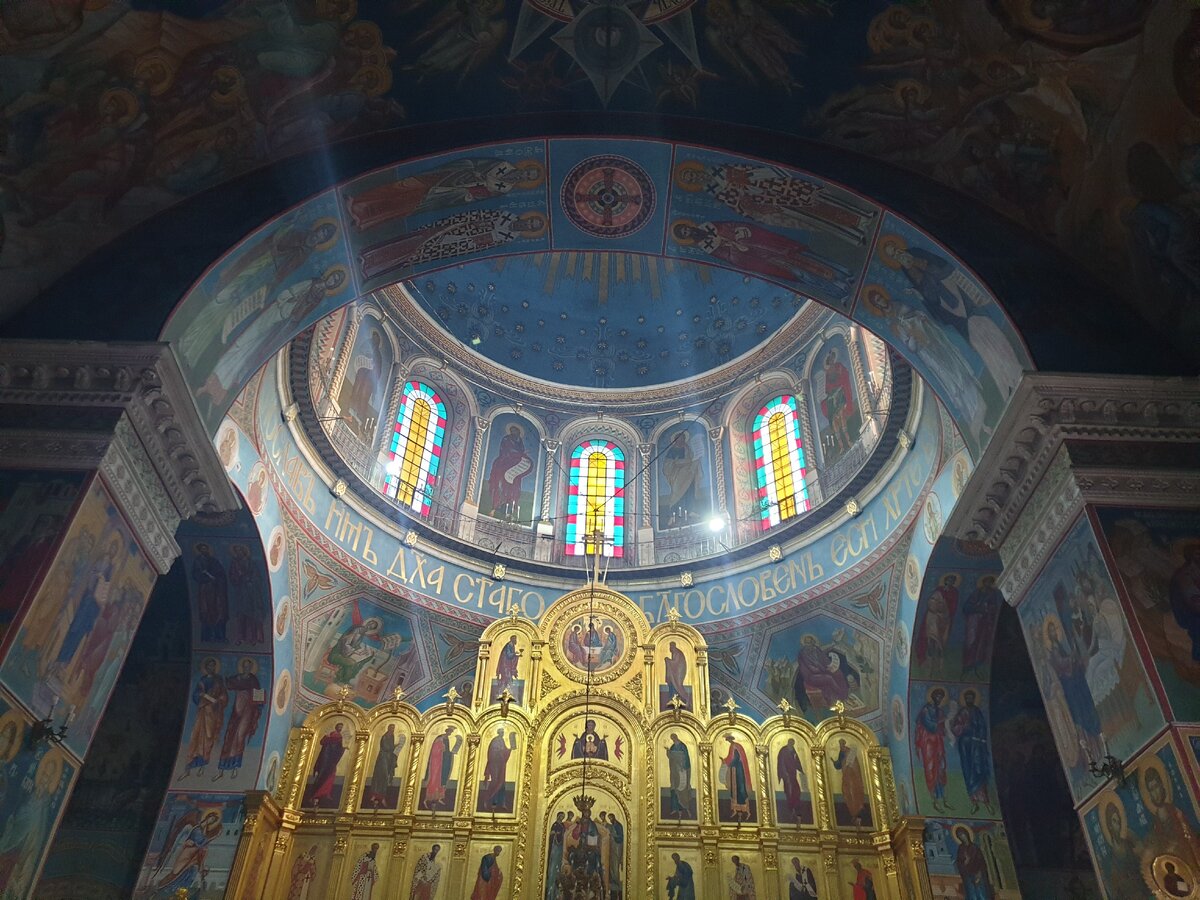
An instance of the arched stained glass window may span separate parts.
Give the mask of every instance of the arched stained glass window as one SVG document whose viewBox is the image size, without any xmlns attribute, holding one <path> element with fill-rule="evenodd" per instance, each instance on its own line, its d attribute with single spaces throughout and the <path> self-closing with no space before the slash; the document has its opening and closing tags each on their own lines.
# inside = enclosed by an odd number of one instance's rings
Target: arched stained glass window
<svg viewBox="0 0 1200 900">
<path fill-rule="evenodd" d="M 430 511 L 433 488 L 436 484 L 446 427 L 446 412 L 444 403 L 433 388 L 423 382 L 409 381 L 404 386 L 402 403 L 394 426 L 383 492 L 422 516 L 427 516 Z"/>
<path fill-rule="evenodd" d="M 576 447 L 571 458 L 566 533 L 566 553 L 573 555 L 591 555 L 601 549 L 604 556 L 623 557 L 624 527 L 624 457 L 620 448 L 612 441 L 588 440 Z M 594 537 L 598 529 L 603 535 L 601 547 L 597 548 Z"/>
<path fill-rule="evenodd" d="M 790 395 L 779 395 L 762 407 L 754 421 L 753 443 L 761 521 L 763 529 L 768 529 L 809 509 L 809 500 L 805 476 L 805 460 L 796 398 Z"/>
</svg>

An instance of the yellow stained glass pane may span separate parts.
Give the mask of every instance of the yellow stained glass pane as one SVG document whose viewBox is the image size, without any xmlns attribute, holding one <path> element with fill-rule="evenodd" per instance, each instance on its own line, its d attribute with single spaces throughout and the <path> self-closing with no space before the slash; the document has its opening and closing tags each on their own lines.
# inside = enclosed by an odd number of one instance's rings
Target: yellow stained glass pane
<svg viewBox="0 0 1200 900">
<path fill-rule="evenodd" d="M 779 520 L 783 521 L 796 515 L 795 484 L 792 471 L 789 430 L 786 416 L 781 412 L 775 412 L 768 421 L 768 451 L 772 466 L 772 472 L 778 506 Z"/>
<path fill-rule="evenodd" d="M 421 479 L 422 463 L 433 411 L 431 405 L 422 398 L 416 398 L 412 405 L 409 433 L 402 454 L 397 497 L 403 504 L 411 505 Z"/>
<path fill-rule="evenodd" d="M 585 507 L 586 511 L 585 524 L 585 552 L 589 554 L 601 552 L 603 545 L 595 542 L 593 538 L 597 531 L 604 532 L 605 520 L 608 457 L 602 453 L 591 453 L 588 458 L 588 467 L 585 491 Z"/>
</svg>

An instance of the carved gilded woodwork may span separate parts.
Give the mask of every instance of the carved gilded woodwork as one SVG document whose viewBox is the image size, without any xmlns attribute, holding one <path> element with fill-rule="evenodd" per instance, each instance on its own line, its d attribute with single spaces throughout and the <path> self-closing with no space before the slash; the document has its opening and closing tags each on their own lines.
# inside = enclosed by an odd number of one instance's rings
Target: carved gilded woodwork
<svg viewBox="0 0 1200 900">
<path fill-rule="evenodd" d="M 539 624 L 514 613 L 489 625 L 482 635 L 472 697 L 452 696 L 423 713 L 397 695 L 366 711 L 343 698 L 315 709 L 293 732 L 271 808 L 280 812 L 248 821 L 239 846 L 239 859 L 259 840 L 274 848 L 267 873 L 249 871 L 230 896 L 252 883 L 270 900 L 287 898 L 296 872 L 319 861 L 309 896 L 350 898 L 355 870 L 373 865 L 379 877 L 368 895 L 376 900 L 411 897 L 414 875 L 438 871 L 435 898 L 470 897 L 486 854 L 504 876 L 499 898 L 545 898 L 551 872 L 550 836 L 562 833 L 568 850 L 602 853 L 606 897 L 665 898 L 667 880 L 690 869 L 697 896 L 727 896 L 731 878 L 753 878 L 759 898 L 787 898 L 789 878 L 810 869 L 822 896 L 839 896 L 840 883 L 860 877 L 854 863 L 870 873 L 879 900 L 930 896 L 920 844 L 922 821 L 899 816 L 889 755 L 864 725 L 840 713 L 815 726 L 787 709 L 760 723 L 741 713 L 735 701 L 711 713 L 706 646 L 702 634 L 674 617 L 653 628 L 629 598 L 602 587 L 575 591 L 551 606 Z M 397 748 L 393 765 L 380 735 L 391 725 Z M 395 797 L 395 807 L 367 801 L 378 796 Z"/>
</svg>

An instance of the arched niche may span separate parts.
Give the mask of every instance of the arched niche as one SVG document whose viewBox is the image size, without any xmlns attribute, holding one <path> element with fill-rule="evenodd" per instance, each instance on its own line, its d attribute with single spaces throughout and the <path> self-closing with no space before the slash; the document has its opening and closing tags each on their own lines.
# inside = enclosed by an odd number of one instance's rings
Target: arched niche
<svg viewBox="0 0 1200 900">
<path fill-rule="evenodd" d="M 390 322 L 378 307 L 368 300 L 360 299 L 350 306 L 345 326 L 339 338 L 340 353 L 336 354 L 333 371 L 328 375 L 328 402 L 319 406 L 326 432 L 336 447 L 351 460 L 358 458 L 360 467 L 369 466 L 375 453 L 384 451 L 383 437 L 392 407 L 394 373 L 402 364 L 399 343 Z"/>
<path fill-rule="evenodd" d="M 531 527 L 542 516 L 544 491 L 548 490 L 549 471 L 546 463 L 544 446 L 546 427 L 532 411 L 505 405 L 489 409 L 486 416 L 478 418 L 472 468 L 478 472 L 476 483 L 467 485 L 467 501 L 474 504 L 477 517 L 504 524 L 500 526 L 476 521 L 476 539 L 498 533 L 503 536 L 503 526 Z"/>
<path fill-rule="evenodd" d="M 672 537 L 683 533 L 690 542 L 695 540 L 694 529 L 707 526 L 711 517 L 725 512 L 726 492 L 723 476 L 725 469 L 720 438 L 721 433 L 706 416 L 696 416 L 664 421 L 649 435 L 650 458 L 641 461 L 643 466 L 653 460 L 647 495 L 642 502 L 649 505 L 648 514 L 655 532 L 656 558 L 669 559 L 665 553 Z"/>
<path fill-rule="evenodd" d="M 782 394 L 801 394 L 794 373 L 786 370 L 776 370 L 760 374 L 729 401 L 724 423 L 728 436 L 728 441 L 734 516 L 739 541 L 749 541 L 762 534 L 761 505 L 758 493 L 753 446 L 753 427 L 755 413 L 761 405 L 772 397 Z M 810 485 L 810 491 L 815 491 L 816 479 Z"/>
<path fill-rule="evenodd" d="M 613 495 L 622 498 L 621 528 L 623 536 L 619 554 L 615 545 L 605 544 L 605 554 L 639 558 L 642 528 L 648 526 L 647 511 L 642 507 L 637 484 L 634 478 L 641 468 L 639 453 L 639 434 L 629 423 L 620 418 L 597 415 L 572 419 L 559 433 L 559 461 L 554 515 L 560 524 L 555 527 L 554 558 L 561 562 L 573 560 L 575 553 L 568 548 L 585 544 L 583 537 L 587 519 L 581 500 L 579 509 L 572 513 L 570 484 L 577 450 L 589 441 L 599 441 L 599 450 L 609 456 L 608 466 L 617 464 L 611 450 L 602 445 L 610 444 L 620 452 L 621 486 Z M 606 540 L 618 526 L 616 510 L 609 504 L 604 511 Z M 573 520 L 575 540 L 570 542 Z"/>
</svg>

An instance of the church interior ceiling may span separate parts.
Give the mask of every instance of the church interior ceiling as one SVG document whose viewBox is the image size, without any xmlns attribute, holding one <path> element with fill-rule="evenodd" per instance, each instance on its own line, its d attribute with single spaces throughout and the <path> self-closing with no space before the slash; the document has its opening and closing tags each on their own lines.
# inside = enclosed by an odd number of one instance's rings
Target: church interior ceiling
<svg viewBox="0 0 1200 900">
<path fill-rule="evenodd" d="M 667 504 L 628 507 L 656 522 L 660 570 L 638 575 L 636 560 L 613 575 L 653 628 L 677 613 L 707 640 L 713 706 L 731 702 L 760 722 L 785 699 L 812 723 L 838 702 L 890 745 L 902 813 L 927 815 L 926 861 L 942 885 L 957 891 L 962 828 L 988 846 L 1007 846 L 992 760 L 933 734 L 975 734 L 998 702 L 987 665 L 998 611 L 994 557 L 938 536 L 1032 355 L 1074 325 L 1059 310 L 1000 307 L 1047 273 L 1038 240 L 1064 251 L 1161 333 L 1162 358 L 1196 353 L 1195 193 L 1200 185 L 1200 12 L 1187 3 L 1030 4 L 1007 0 L 852 2 L 845 0 L 539 0 L 361 3 L 351 0 L 12 0 L 0 8 L 0 319 L 22 310 L 82 260 L 122 267 L 132 234 L 148 248 L 129 278 L 192 285 L 163 329 L 252 522 L 211 522 L 180 535 L 198 639 L 188 678 L 228 700 L 220 715 L 190 705 L 159 824 L 187 819 L 227 832 L 218 852 L 231 860 L 245 787 L 276 788 L 291 727 L 320 705 L 341 700 L 370 711 L 400 688 L 426 714 L 453 688 L 470 696 L 482 630 L 516 609 L 534 621 L 575 582 L 515 542 L 482 560 L 483 533 L 466 537 L 471 553 L 353 496 L 376 485 L 384 424 L 362 415 L 347 360 L 374 355 L 373 365 L 440 385 L 452 417 L 488 420 L 494 436 L 461 429 L 446 445 L 443 474 L 459 479 L 451 501 L 533 524 L 533 508 L 560 477 L 538 456 L 524 491 L 491 495 L 482 483 L 511 432 L 556 441 L 610 428 L 633 448 L 724 440 L 734 449 L 720 477 L 717 454 L 696 459 L 697 470 L 736 500 L 751 496 L 749 444 L 714 435 L 753 404 L 721 386 L 806 384 L 815 470 L 828 469 L 848 444 L 821 406 L 815 361 L 850 351 L 863 328 L 889 344 L 883 367 L 908 379 L 904 406 L 847 486 L 776 547 L 756 530 L 723 562 L 714 546 L 692 559 L 669 542 L 696 525 Z M 1123 828 L 1152 843 L 1151 814 L 1177 801 L 1179 822 L 1197 825 L 1179 770 L 1189 743 L 1163 744 L 1155 691 L 1180 713 L 1196 709 L 1187 635 L 1165 617 L 1161 596 L 1144 596 L 1138 615 L 1155 663 L 1143 665 L 1123 621 L 1103 652 L 1128 692 L 1119 697 L 1092 666 L 1088 715 L 1123 756 L 1150 747 L 1129 786 L 1094 791 L 1084 745 L 1065 769 L 1091 845 L 1102 851 Z M 109 533 L 127 585 L 109 629 L 88 635 L 25 622 L 0 676 L 12 696 L 44 694 L 52 655 L 64 654 L 61 693 L 78 707 L 65 750 L 19 756 L 46 816 L 58 809 L 102 713 L 80 684 L 117 678 L 113 636 L 129 637 L 153 577 L 97 480 L 66 543 Z M 1198 529 L 1194 518 L 1101 509 L 1094 530 L 1081 523 L 1022 608 L 1034 667 L 1052 684 L 1050 657 L 1088 578 L 1118 597 L 1096 560 L 1165 571 L 1181 564 Z M 570 137 L 562 122 L 601 131 L 605 113 L 697 119 L 712 127 L 760 127 L 837 151 L 872 184 L 871 198 L 804 169 L 668 138 Z M 233 196 L 247 199 L 237 246 L 197 234 L 158 257 L 154 223 Z M 354 147 L 476 121 L 469 149 L 354 154 Z M 1034 240 L 1004 246 L 975 237 L 973 199 Z M 321 438 L 363 483 L 347 485 L 303 426 L 334 406 L 339 424 L 320 427 Z M 893 200 L 914 173 L 952 189 L 909 208 Z M 249 175 L 305 158 L 324 174 L 285 185 Z M 628 53 L 601 53 L 586 25 L 601 9 Z M 229 615 L 220 626 L 210 617 L 212 558 L 224 571 Z M 19 733 L 15 710 L 0 696 L 0 737 Z M 161 827 L 151 852 L 161 865 L 173 845 Z M 516 123 L 511 141 L 488 132 L 500 117 Z M 253 600 L 269 603 L 269 619 L 237 613 Z M 1086 315 L 1122 321 L 1101 299 Z M 16 814 L 18 801 L 0 791 L 0 814 Z M 1068 720 L 1049 698 L 1051 731 Z M 627 415 L 600 415 L 610 402 L 627 403 Z M 1168 800 L 1144 790 L 1153 771 Z M 1007 270 L 986 284 L 976 269 Z M 714 490 L 695 508 L 721 506 Z"/>
<path fill-rule="evenodd" d="M 1200 17 L 1187 3 L 1132 3 L 1039 9 L 1007 0 L 882 3 L 763 0 L 605 4 L 628 52 L 611 58 L 590 43 L 587 5 L 529 0 L 444 6 L 411 0 L 384 5 L 338 2 L 67 0 L 59 3 L 12 2 L 0 14 L 0 105 L 5 113 L 0 264 L 7 273 L 6 312 L 18 307 L 91 251 L 177 201 L 294 154 L 390 129 L 477 117 L 615 111 L 692 116 L 789 132 L 908 168 L 982 201 L 1060 248 L 1112 285 L 1166 336 L 1197 324 L 1185 301 L 1197 291 L 1194 276 L 1153 241 L 1154 220 L 1186 228 L 1179 203 L 1196 188 L 1196 54 Z"/>
</svg>

